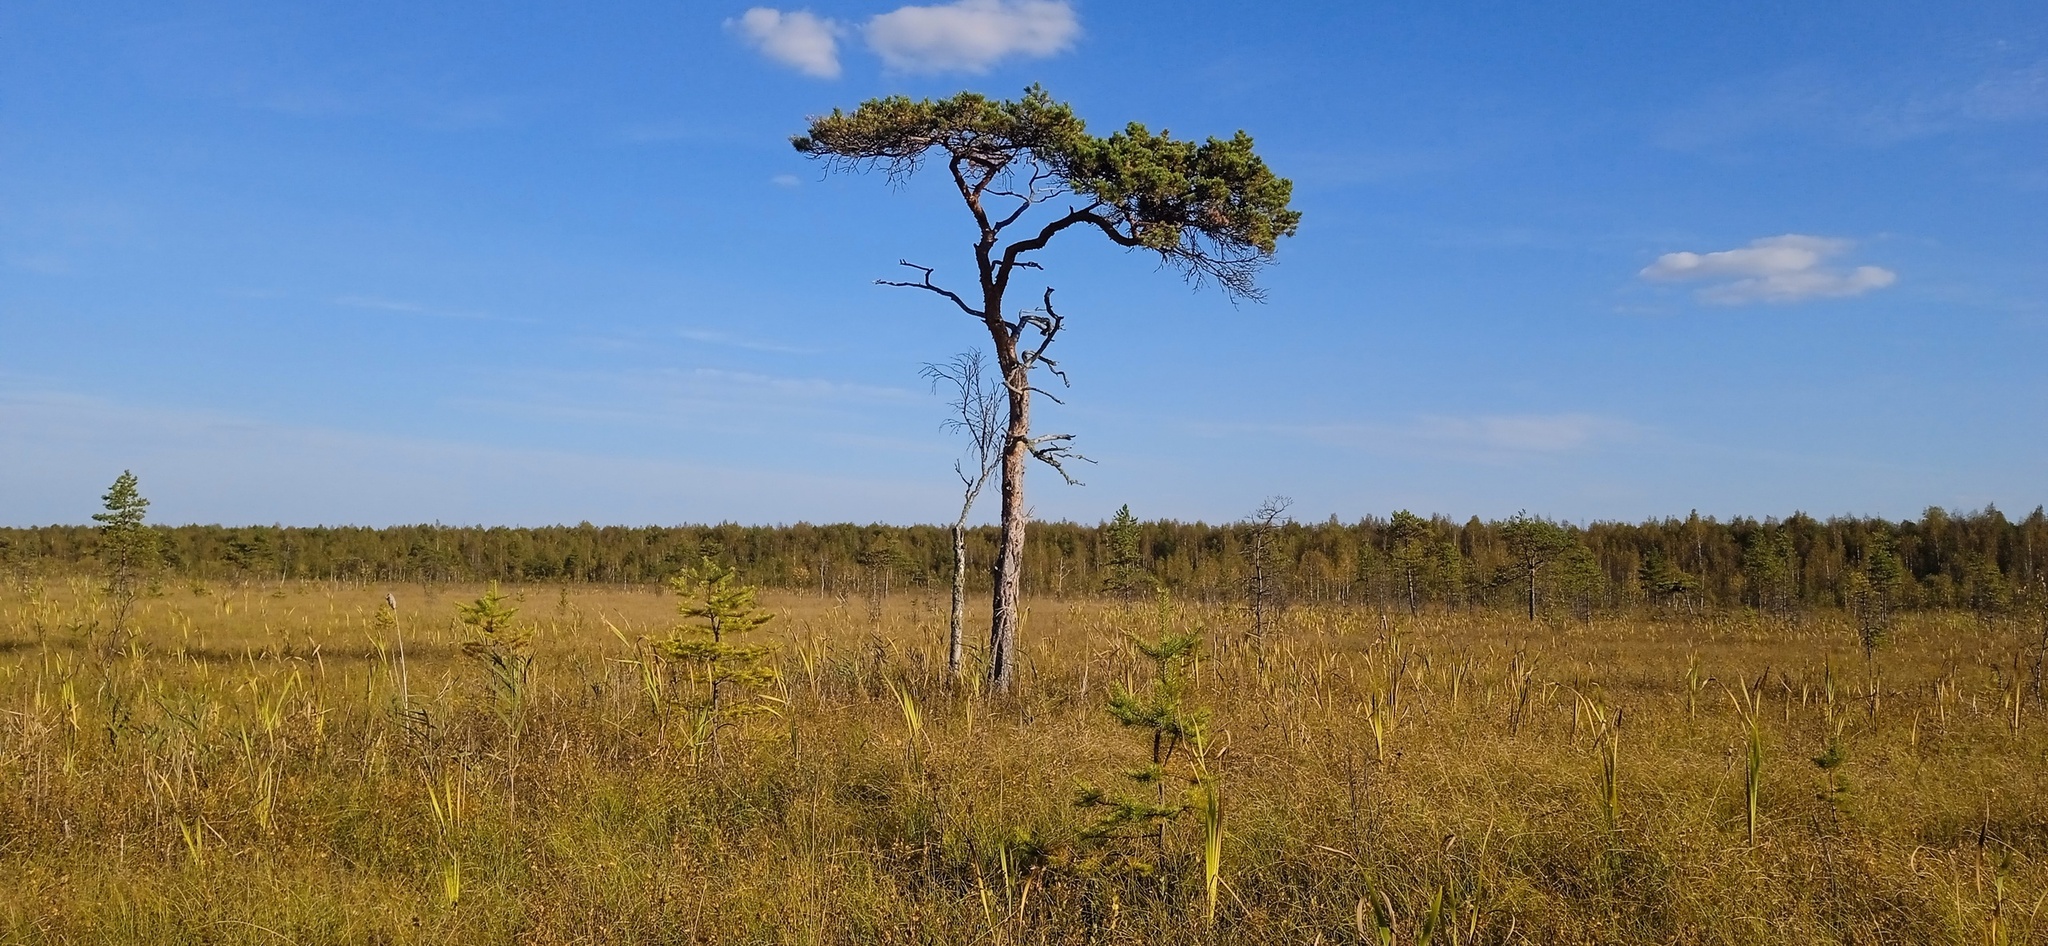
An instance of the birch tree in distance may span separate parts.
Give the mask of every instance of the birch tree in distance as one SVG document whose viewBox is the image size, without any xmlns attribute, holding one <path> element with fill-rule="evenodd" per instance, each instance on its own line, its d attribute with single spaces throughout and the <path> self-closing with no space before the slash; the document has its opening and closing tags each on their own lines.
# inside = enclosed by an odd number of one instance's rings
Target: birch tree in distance
<svg viewBox="0 0 2048 946">
<path fill-rule="evenodd" d="M 1276 251 L 1277 239 L 1295 234 L 1301 215 L 1290 208 L 1291 182 L 1272 173 L 1254 151 L 1252 139 L 1241 131 L 1229 139 L 1179 140 L 1134 122 L 1107 137 L 1091 136 L 1073 110 L 1034 85 L 1018 101 L 994 100 L 968 91 L 942 101 L 887 97 L 811 119 L 806 134 L 791 138 L 795 149 L 840 170 L 879 170 L 892 180 L 906 180 L 930 160 L 942 162 L 974 224 L 974 284 L 963 293 L 933 282 L 938 268 L 902 261 L 918 278 L 878 283 L 933 292 L 976 321 L 990 335 L 1007 405 L 1000 455 L 1000 535 L 994 572 L 988 675 L 992 690 L 1007 693 L 1014 685 L 1025 526 L 1024 469 L 1033 457 L 1066 474 L 1071 435 L 1033 435 L 1029 422 L 1034 368 L 1065 378 L 1046 353 L 1064 324 L 1045 285 L 1040 308 L 1010 314 L 1005 301 L 1026 270 L 1041 270 L 1033 256 L 1069 229 L 1096 230 L 1118 247 L 1149 250 L 1196 285 L 1214 281 L 1231 299 L 1261 299 L 1255 277 Z"/>
</svg>

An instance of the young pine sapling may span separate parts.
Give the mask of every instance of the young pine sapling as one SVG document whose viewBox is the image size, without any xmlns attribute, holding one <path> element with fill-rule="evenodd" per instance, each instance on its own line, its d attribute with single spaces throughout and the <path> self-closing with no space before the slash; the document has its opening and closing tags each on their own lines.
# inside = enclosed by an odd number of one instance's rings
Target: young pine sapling
<svg viewBox="0 0 2048 946">
<path fill-rule="evenodd" d="M 132 632 L 129 621 L 134 604 L 155 578 L 162 564 L 159 535 L 143 523 L 149 502 L 137 491 L 137 479 L 132 472 L 124 471 L 103 496 L 104 511 L 91 516 L 98 524 L 98 554 L 106 581 L 105 592 L 113 610 L 112 625 L 105 643 L 109 655 L 120 652 Z"/>
<path fill-rule="evenodd" d="M 1152 663 L 1154 671 L 1150 687 L 1142 693 L 1121 685 L 1113 688 L 1107 711 L 1121 724 L 1149 737 L 1150 751 L 1148 763 L 1125 774 L 1140 791 L 1150 788 L 1151 797 L 1117 796 L 1094 786 L 1083 786 L 1075 805 L 1102 810 L 1096 822 L 1084 831 L 1084 837 L 1101 843 L 1150 837 L 1154 843 L 1156 859 L 1165 857 L 1168 826 L 1190 810 L 1197 811 L 1204 826 L 1204 872 L 1208 891 L 1209 917 L 1212 923 L 1220 871 L 1223 809 L 1218 782 L 1209 768 L 1205 734 L 1210 712 L 1189 702 L 1192 668 L 1202 640 L 1198 634 L 1165 630 L 1155 639 L 1130 638 L 1135 650 Z M 1125 846 L 1088 862 L 1096 869 L 1114 867 L 1139 876 L 1154 874 L 1158 863 Z M 1169 800 L 1168 781 L 1185 782 L 1184 800 Z M 1177 774 L 1170 769 L 1177 759 L 1185 759 L 1185 768 Z"/>
<path fill-rule="evenodd" d="M 772 649 L 768 646 L 730 643 L 730 638 L 753 631 L 774 617 L 756 604 L 758 588 L 737 582 L 736 569 L 704 555 L 697 566 L 671 579 L 670 586 L 683 600 L 677 609 L 689 621 L 668 638 L 654 643 L 653 652 L 665 662 L 690 667 L 702 675 L 708 692 L 698 719 L 698 728 L 711 743 L 715 754 L 717 732 L 726 720 L 750 709 L 746 704 L 734 704 L 728 697 L 731 688 L 759 688 L 775 679 L 775 670 L 763 663 Z"/>
<path fill-rule="evenodd" d="M 528 684 L 534 657 L 532 644 L 534 633 L 532 625 L 516 621 L 517 608 L 510 605 L 494 581 L 481 597 L 470 603 L 457 605 L 458 617 L 465 628 L 467 637 L 462 646 L 463 653 L 484 668 L 488 687 L 496 700 L 499 713 L 515 741 L 523 729 Z"/>
</svg>

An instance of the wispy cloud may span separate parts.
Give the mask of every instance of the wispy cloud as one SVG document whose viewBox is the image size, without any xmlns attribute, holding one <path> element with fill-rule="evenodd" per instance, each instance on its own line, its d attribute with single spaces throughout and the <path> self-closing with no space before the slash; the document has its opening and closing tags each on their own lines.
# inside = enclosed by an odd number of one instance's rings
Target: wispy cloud
<svg viewBox="0 0 2048 946">
<path fill-rule="evenodd" d="M 1571 454 L 1597 449 L 1607 444 L 1636 438 L 1643 432 L 1639 426 L 1624 420 L 1581 411 L 1544 414 L 1482 414 L 1460 415 L 1426 414 L 1396 422 L 1249 425 L 1201 424 L 1197 428 L 1214 435 L 1261 434 L 1297 438 L 1330 445 L 1423 454 L 1480 462 L 1509 463 L 1539 457 Z"/>
<path fill-rule="evenodd" d="M 1868 264 L 1850 269 L 1829 269 L 1822 263 L 1846 251 L 1853 244 L 1847 240 L 1795 234 L 1755 239 L 1747 247 L 1703 253 L 1677 252 L 1664 254 L 1638 274 L 1649 281 L 1709 281 L 1696 295 L 1704 302 L 1729 305 L 1763 302 L 1782 303 L 1855 296 L 1892 285 L 1897 277 L 1893 271 Z"/>
<path fill-rule="evenodd" d="M 747 338 L 716 330 L 685 328 L 676 331 L 676 335 L 688 341 L 774 354 L 814 354 L 816 350 L 787 345 L 783 343 Z"/>
<path fill-rule="evenodd" d="M 850 428 L 881 416 L 896 417 L 901 410 L 924 408 L 927 399 L 918 392 L 902 388 L 822 378 L 778 375 L 720 368 L 702 367 L 651 371 L 528 371 L 515 386 L 492 381 L 480 382 L 474 394 L 446 402 L 448 406 L 500 415 L 648 428 L 722 432 L 776 430 L 783 436 L 799 438 L 850 433 Z"/>
<path fill-rule="evenodd" d="M 873 17 L 862 30 L 868 45 L 891 70 L 916 73 L 983 72 L 1001 60 L 1015 56 L 1043 58 L 1068 50 L 1081 33 L 1073 6 L 1064 0 L 957 0 L 953 3 L 923 6 L 910 5 Z"/>
<path fill-rule="evenodd" d="M 1980 72 L 1971 76 L 1924 77 L 1909 87 L 1876 85 L 1812 68 L 1790 69 L 1734 82 L 1704 93 L 1696 103 L 1671 114 L 1655 137 L 1661 146 L 1679 150 L 1708 150 L 1775 135 L 1819 137 L 1850 144 L 1880 146 L 1989 125 L 2048 120 L 2048 60 Z"/>
<path fill-rule="evenodd" d="M 846 518 L 921 521 L 930 517 L 928 488 L 908 478 L 838 469 L 750 466 L 708 450 L 677 449 L 663 455 L 576 452 L 276 423 L 228 413 L 122 402 L 22 386 L 0 373 L 0 436 L 20 462 L 0 464 L 0 525 L 85 522 L 103 485 L 122 469 L 134 469 L 152 501 L 152 521 L 372 525 L 434 521 L 530 525 L 586 521 L 626 523 L 835 521 Z"/>
<path fill-rule="evenodd" d="M 696 381 L 711 383 L 723 388 L 735 388 L 771 392 L 793 400 L 835 402 L 852 400 L 921 403 L 923 397 L 915 391 L 902 388 L 823 379 L 780 376 L 712 368 L 699 368 L 688 371 L 688 376 Z"/>
<path fill-rule="evenodd" d="M 728 126 L 715 125 L 707 120 L 695 118 L 674 118 L 638 122 L 624 126 L 618 132 L 617 139 L 628 144 L 643 144 L 677 142 L 687 142 L 723 146 L 757 146 L 763 137 Z"/>
<path fill-rule="evenodd" d="M 1435 415 L 1422 417 L 1410 428 L 1417 438 L 1453 445 L 1476 447 L 1489 450 L 1525 453 L 1558 453 L 1584 449 L 1604 439 L 1613 439 L 1632 433 L 1633 426 L 1612 419 L 1585 413 L 1486 415 L 1460 417 Z"/>
<path fill-rule="evenodd" d="M 820 78 L 835 79 L 842 73 L 837 50 L 837 37 L 843 30 L 836 22 L 805 11 L 784 12 L 773 8 L 756 7 L 748 10 L 740 17 L 727 20 L 725 25 L 768 58 L 793 68 L 804 74 Z"/>
<path fill-rule="evenodd" d="M 429 310 L 423 305 L 416 303 L 370 296 L 350 295 L 338 297 L 332 300 L 334 305 L 345 307 L 412 314 L 426 314 Z"/>
<path fill-rule="evenodd" d="M 5 261 L 9 267 L 42 275 L 56 276 L 71 275 L 74 270 L 69 259 L 61 255 L 50 253 L 32 253 L 6 256 Z"/>
<path fill-rule="evenodd" d="M 345 295 L 329 300 L 330 304 L 344 308 L 446 319 L 508 322 L 530 324 L 535 320 L 495 316 L 482 312 L 439 308 L 412 301 L 398 300 L 369 295 Z"/>
</svg>

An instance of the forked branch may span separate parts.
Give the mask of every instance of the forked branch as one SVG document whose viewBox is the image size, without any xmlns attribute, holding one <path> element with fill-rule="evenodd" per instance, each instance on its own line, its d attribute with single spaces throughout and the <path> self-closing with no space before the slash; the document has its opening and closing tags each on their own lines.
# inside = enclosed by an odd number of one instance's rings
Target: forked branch
<svg viewBox="0 0 2048 946">
<path fill-rule="evenodd" d="M 1064 326 L 1064 319 L 1052 305 L 1053 288 L 1047 287 L 1044 291 L 1042 307 L 1038 312 L 1027 312 L 1019 316 L 1015 331 L 1019 336 L 1028 327 L 1038 332 L 1040 339 L 1035 349 L 1021 353 L 1019 360 L 1027 370 L 1041 365 L 1061 380 L 1064 386 L 1071 386 L 1070 380 L 1055 360 L 1046 357 L 1045 353 Z"/>
<path fill-rule="evenodd" d="M 1055 469 L 1070 486 L 1085 485 L 1072 476 L 1063 464 L 1069 461 L 1096 462 L 1071 449 L 1071 442 L 1074 438 L 1073 434 L 1061 433 L 1042 436 L 1026 440 L 1026 447 L 1032 456 Z"/>
<path fill-rule="evenodd" d="M 964 312 L 977 319 L 983 319 L 984 315 L 981 311 L 969 306 L 959 294 L 932 283 L 931 279 L 934 269 L 911 263 L 906 260 L 900 260 L 898 265 L 920 271 L 922 279 L 917 282 L 882 280 L 876 280 L 876 284 L 885 286 L 921 289 L 941 296 L 951 301 Z"/>
</svg>

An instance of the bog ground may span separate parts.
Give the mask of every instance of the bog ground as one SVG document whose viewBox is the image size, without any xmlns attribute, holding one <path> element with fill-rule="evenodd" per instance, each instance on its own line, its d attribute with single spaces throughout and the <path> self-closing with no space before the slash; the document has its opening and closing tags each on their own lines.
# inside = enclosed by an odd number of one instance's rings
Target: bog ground
<svg viewBox="0 0 2048 946">
<path fill-rule="evenodd" d="M 456 612 L 485 591 L 475 586 L 179 583 L 140 604 L 137 639 L 109 654 L 75 636 L 95 605 L 91 582 L 11 584 L 0 607 L 0 932 L 24 942 L 189 943 L 2019 943 L 2048 941 L 2048 717 L 2029 661 L 2040 630 L 2030 619 L 1912 612 L 1868 661 L 1846 616 L 1657 613 L 1529 623 L 1507 613 L 1287 609 L 1261 643 L 1236 609 L 1034 599 L 1025 620 L 1019 695 L 997 700 L 946 678 L 942 596 L 897 593 L 876 611 L 858 599 L 768 594 L 771 680 L 729 687 L 715 716 L 700 678 L 650 647 L 680 623 L 672 593 L 530 584 L 503 589 L 533 630 L 531 677 L 518 704 L 508 702 Z M 1153 731 L 1112 716 L 1112 697 L 1152 698 L 1156 663 L 1136 648 L 1168 631 L 1202 635 L 1175 710 L 1208 723 L 1155 767 Z M 399 596 L 395 623 L 378 615 L 387 592 Z"/>
</svg>

